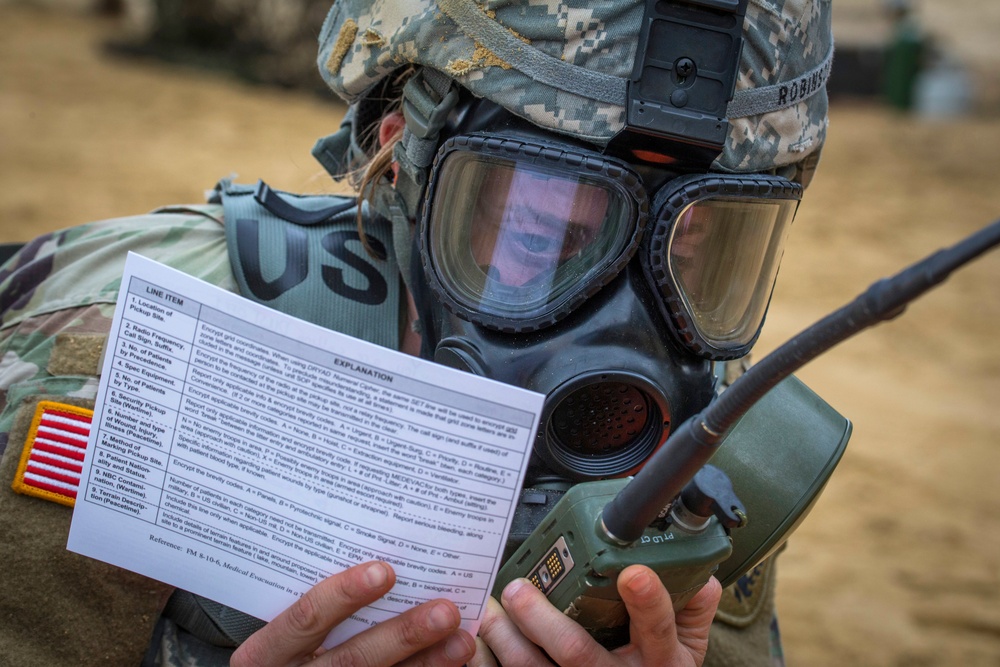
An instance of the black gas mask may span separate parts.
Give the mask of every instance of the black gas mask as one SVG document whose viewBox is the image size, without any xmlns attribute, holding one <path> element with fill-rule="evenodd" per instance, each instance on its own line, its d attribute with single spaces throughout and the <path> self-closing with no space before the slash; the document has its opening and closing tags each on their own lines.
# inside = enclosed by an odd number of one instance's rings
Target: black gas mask
<svg viewBox="0 0 1000 667">
<path fill-rule="evenodd" d="M 532 476 L 552 474 L 575 482 L 633 474 L 666 438 L 671 428 L 705 406 L 717 388 L 716 361 L 744 357 L 759 334 L 779 265 L 783 243 L 801 196 L 801 186 L 776 176 L 733 176 L 718 174 L 683 174 L 631 164 L 572 144 L 515 131 L 459 134 L 442 143 L 430 173 L 417 238 L 424 280 L 431 290 L 420 298 L 425 331 L 437 362 L 545 394 L 547 398 L 535 447 Z"/>
</svg>

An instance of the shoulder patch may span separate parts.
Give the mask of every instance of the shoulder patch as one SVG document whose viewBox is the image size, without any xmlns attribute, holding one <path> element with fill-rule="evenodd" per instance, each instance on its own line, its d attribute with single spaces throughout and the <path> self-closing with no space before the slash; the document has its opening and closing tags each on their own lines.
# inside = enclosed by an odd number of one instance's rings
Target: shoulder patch
<svg viewBox="0 0 1000 667">
<path fill-rule="evenodd" d="M 75 503 L 81 479 L 82 467 L 93 416 L 93 410 L 73 405 L 51 401 L 40 401 L 37 406 L 23 446 L 22 456 L 12 486 L 15 492 L 48 500 L 72 507 Z"/>
</svg>

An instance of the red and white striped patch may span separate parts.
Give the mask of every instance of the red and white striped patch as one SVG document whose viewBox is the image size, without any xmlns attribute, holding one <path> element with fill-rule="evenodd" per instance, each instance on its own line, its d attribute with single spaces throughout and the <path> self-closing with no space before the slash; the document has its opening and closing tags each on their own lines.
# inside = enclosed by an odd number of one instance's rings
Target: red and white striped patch
<svg viewBox="0 0 1000 667">
<path fill-rule="evenodd" d="M 82 468 L 94 411 L 85 408 L 51 401 L 41 401 L 38 405 L 25 443 L 19 467 L 12 486 L 16 492 L 46 499 L 70 506 L 74 506 L 80 484 Z"/>
</svg>

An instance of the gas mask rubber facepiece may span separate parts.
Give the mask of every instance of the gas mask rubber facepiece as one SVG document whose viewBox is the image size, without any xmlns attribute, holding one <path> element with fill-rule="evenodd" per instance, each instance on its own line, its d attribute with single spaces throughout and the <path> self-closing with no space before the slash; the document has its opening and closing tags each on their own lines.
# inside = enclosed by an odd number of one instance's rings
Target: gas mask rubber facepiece
<svg viewBox="0 0 1000 667">
<path fill-rule="evenodd" d="M 534 473 L 581 481 L 634 474 L 665 439 L 671 428 L 707 405 L 717 386 L 713 362 L 745 356 L 759 334 L 779 266 L 783 242 L 801 197 L 801 186 L 774 175 L 674 174 L 624 162 L 536 132 L 507 131 L 453 135 L 441 145 L 429 176 L 417 240 L 424 280 L 429 286 L 424 312 L 432 311 L 434 359 L 440 363 L 545 394 L 547 399 L 536 443 Z"/>
</svg>

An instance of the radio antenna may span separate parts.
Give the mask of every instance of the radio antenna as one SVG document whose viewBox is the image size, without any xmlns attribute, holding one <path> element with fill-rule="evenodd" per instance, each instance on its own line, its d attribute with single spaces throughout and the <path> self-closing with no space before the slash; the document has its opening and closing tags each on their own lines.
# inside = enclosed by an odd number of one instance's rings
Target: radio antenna
<svg viewBox="0 0 1000 667">
<path fill-rule="evenodd" d="M 825 317 L 792 338 L 753 366 L 703 410 L 682 423 L 636 475 L 602 510 L 602 523 L 609 538 L 623 545 L 636 541 L 647 527 L 709 460 L 734 424 L 766 393 L 802 366 L 839 343 L 869 327 L 901 315 L 909 303 L 942 282 L 955 270 L 1000 244 L 1000 219 L 951 247 L 937 251 L 893 276 L 878 281 L 851 302 Z"/>
</svg>

